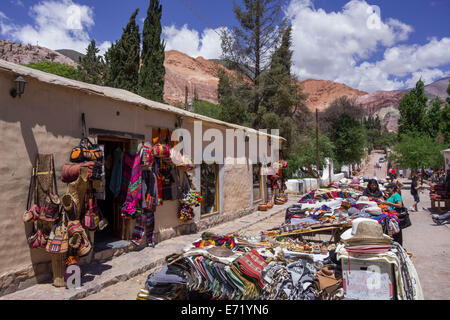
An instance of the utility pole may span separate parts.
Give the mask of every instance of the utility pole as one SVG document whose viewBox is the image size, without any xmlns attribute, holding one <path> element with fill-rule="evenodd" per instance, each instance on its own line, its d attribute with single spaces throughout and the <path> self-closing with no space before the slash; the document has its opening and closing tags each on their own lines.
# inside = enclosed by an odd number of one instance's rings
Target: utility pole
<svg viewBox="0 0 450 320">
<path fill-rule="evenodd" d="M 316 107 L 316 167 L 318 175 L 319 173 L 319 168 L 320 170 L 319 163 L 320 165 L 319 150 L 319 128 L 318 115 L 318 111 Z"/>
<path fill-rule="evenodd" d="M 185 89 L 185 104 L 184 106 L 185 110 L 188 110 L 188 87 L 186 84 Z"/>
</svg>

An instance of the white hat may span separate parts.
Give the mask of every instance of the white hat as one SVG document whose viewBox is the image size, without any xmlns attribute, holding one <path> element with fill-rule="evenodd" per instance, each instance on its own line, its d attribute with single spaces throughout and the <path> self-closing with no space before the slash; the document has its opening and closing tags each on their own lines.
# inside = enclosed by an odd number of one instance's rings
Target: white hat
<svg viewBox="0 0 450 320">
<path fill-rule="evenodd" d="M 377 216 L 382 214 L 382 209 L 380 207 L 376 206 L 370 206 L 369 204 L 369 207 L 365 208 L 365 212 L 370 213 L 372 215 Z"/>
<path fill-rule="evenodd" d="M 389 244 L 393 239 L 387 235 L 383 234 L 382 228 L 380 224 L 376 220 L 372 219 L 364 218 L 358 218 L 352 221 L 352 228 L 345 231 L 341 236 L 341 240 L 350 244 L 352 242 L 363 242 Z"/>
</svg>

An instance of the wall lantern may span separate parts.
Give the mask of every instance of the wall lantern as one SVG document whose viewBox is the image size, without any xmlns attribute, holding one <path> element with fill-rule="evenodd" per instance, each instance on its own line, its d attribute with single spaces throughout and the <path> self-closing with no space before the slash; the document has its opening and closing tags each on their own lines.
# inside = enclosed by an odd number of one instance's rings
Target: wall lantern
<svg viewBox="0 0 450 320">
<path fill-rule="evenodd" d="M 26 81 L 25 81 L 21 75 L 14 80 L 15 84 L 15 88 L 11 89 L 10 94 L 14 99 L 18 94 L 20 98 L 21 96 L 25 90 Z"/>
<path fill-rule="evenodd" d="M 183 124 L 183 116 L 178 116 L 177 119 L 177 123 L 175 125 L 176 128 L 179 128 L 177 127 L 181 128 Z"/>
</svg>

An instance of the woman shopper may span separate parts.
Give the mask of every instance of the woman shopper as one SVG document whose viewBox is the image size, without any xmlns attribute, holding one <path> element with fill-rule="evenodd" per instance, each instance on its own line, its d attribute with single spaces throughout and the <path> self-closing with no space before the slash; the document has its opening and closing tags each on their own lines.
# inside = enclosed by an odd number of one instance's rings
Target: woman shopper
<svg viewBox="0 0 450 320">
<path fill-rule="evenodd" d="M 398 192 L 397 189 L 397 185 L 393 183 L 389 183 L 386 187 L 387 188 L 388 196 L 387 200 L 381 201 L 383 203 L 390 206 L 390 208 L 399 212 L 404 208 L 403 201 L 401 196 Z M 397 242 L 402 246 L 402 230 L 400 229 L 399 233 L 393 235 L 393 239 Z"/>
<path fill-rule="evenodd" d="M 379 187 L 379 185 L 376 179 L 371 179 L 368 181 L 368 185 L 367 187 L 363 192 L 363 196 L 371 197 L 377 199 L 379 199 L 383 197 L 383 195 Z"/>
<path fill-rule="evenodd" d="M 410 192 L 414 199 L 414 202 L 413 207 L 410 208 L 411 211 L 418 211 L 418 207 L 417 206 L 420 201 L 419 192 L 419 191 L 422 187 L 423 186 L 419 185 L 419 176 L 415 175 L 412 179 Z"/>
</svg>

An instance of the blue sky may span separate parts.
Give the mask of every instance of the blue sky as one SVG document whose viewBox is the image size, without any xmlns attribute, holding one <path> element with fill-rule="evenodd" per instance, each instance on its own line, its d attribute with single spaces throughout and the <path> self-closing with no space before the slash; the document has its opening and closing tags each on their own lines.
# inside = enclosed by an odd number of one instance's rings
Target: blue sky
<svg viewBox="0 0 450 320">
<path fill-rule="evenodd" d="M 402 89 L 410 87 L 421 77 L 428 83 L 450 75 L 450 0 L 284 0 L 284 12 L 293 27 L 294 73 L 300 79 L 314 78 L 337 81 L 365 91 Z M 120 37 L 122 30 L 134 9 L 139 8 L 138 22 L 142 25 L 145 18 L 149 0 L 2 0 L 0 6 L 0 38 L 25 43 L 37 44 L 54 49 L 69 48 L 83 52 L 90 39 L 95 39 L 103 52 Z M 233 12 L 233 0 L 162 0 L 163 10 L 162 24 L 164 29 L 163 36 L 167 42 L 167 49 L 175 49 L 196 57 L 217 58 L 221 55 L 219 31 L 223 26 L 229 30 L 236 22 Z M 381 20 L 371 13 L 373 9 L 372 4 L 378 6 Z M 192 12 L 187 6 L 191 7 L 198 15 Z"/>
</svg>

